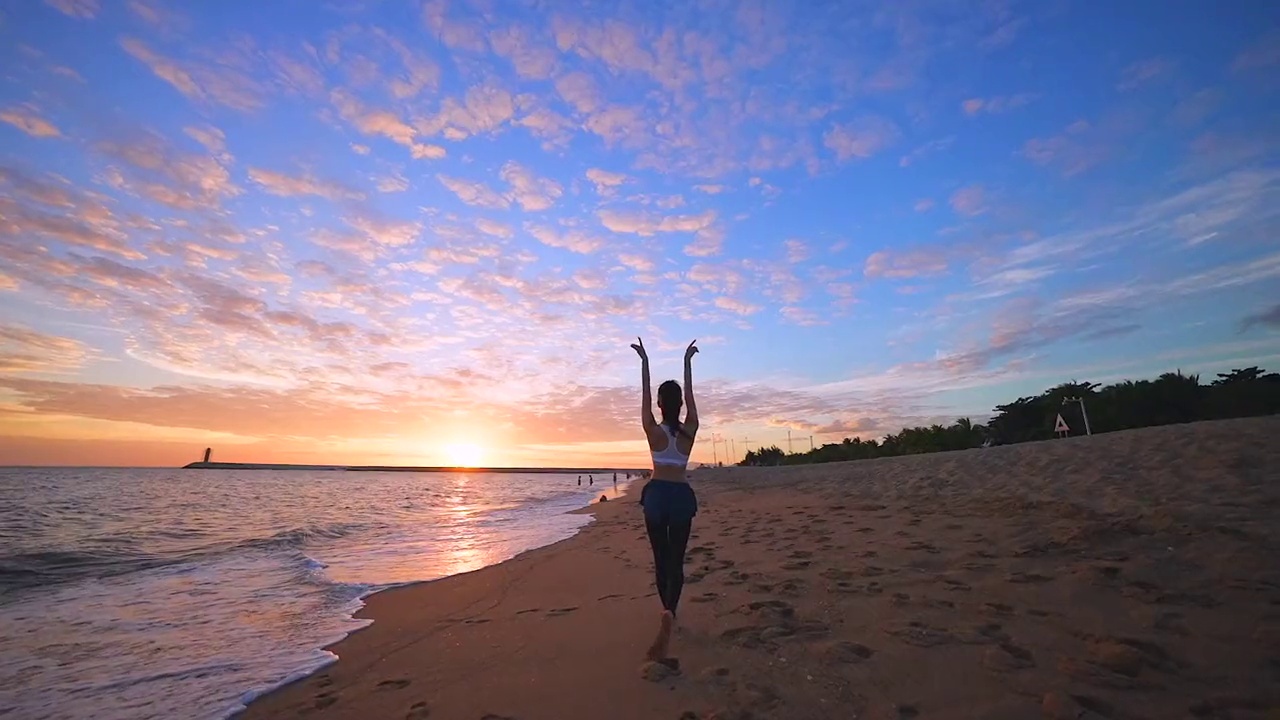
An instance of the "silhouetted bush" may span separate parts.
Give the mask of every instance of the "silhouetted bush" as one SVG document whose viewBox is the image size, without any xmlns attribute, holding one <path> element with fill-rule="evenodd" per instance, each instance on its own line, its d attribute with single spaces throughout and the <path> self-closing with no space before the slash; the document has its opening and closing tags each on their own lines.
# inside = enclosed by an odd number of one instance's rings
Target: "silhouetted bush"
<svg viewBox="0 0 1280 720">
<path fill-rule="evenodd" d="M 995 408 L 995 414 L 985 426 L 961 417 L 954 425 L 906 428 L 879 441 L 845 438 L 842 442 L 825 444 L 806 452 L 786 454 L 777 445 L 748 452 L 740 465 L 782 465 L 820 463 L 967 449 L 989 444 L 1008 444 L 1053 438 L 1056 418 L 1061 412 L 1075 434 L 1083 434 L 1084 426 L 1078 403 L 1064 404 L 1064 398 L 1083 398 L 1093 434 L 1127 429 L 1206 420 L 1280 414 L 1280 374 L 1268 373 L 1256 366 L 1221 374 L 1209 385 L 1202 385 L 1198 375 L 1184 375 L 1179 371 L 1164 374 L 1155 380 L 1125 381 L 1100 388 L 1096 383 L 1069 382 L 1053 387 L 1036 396 L 1024 397 Z"/>
</svg>

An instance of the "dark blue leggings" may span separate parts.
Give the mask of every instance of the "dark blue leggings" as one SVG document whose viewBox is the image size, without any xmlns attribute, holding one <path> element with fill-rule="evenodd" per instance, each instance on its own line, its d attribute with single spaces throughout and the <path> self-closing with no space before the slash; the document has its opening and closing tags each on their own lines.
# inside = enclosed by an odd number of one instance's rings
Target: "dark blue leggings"
<svg viewBox="0 0 1280 720">
<path fill-rule="evenodd" d="M 675 615 L 684 583 L 684 558 L 691 531 L 692 520 L 672 521 L 669 518 L 646 516 L 646 528 L 654 556 L 656 587 L 664 608 Z"/>
</svg>

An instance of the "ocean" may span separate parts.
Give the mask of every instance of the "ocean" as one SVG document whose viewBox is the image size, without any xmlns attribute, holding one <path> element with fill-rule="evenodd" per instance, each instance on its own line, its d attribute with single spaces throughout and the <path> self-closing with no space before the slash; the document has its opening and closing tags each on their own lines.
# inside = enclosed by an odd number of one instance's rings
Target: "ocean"
<svg viewBox="0 0 1280 720">
<path fill-rule="evenodd" d="M 575 475 L 138 469 L 0 468 L 0 717 L 33 720 L 68 718 L 206 720 L 231 716 L 257 696 L 334 661 L 322 648 L 368 623 L 351 617 L 369 593 L 401 584 L 431 580 L 488 566 L 573 535 L 593 518 L 569 512 L 613 491 L 611 475 L 577 487 Z"/>
</svg>

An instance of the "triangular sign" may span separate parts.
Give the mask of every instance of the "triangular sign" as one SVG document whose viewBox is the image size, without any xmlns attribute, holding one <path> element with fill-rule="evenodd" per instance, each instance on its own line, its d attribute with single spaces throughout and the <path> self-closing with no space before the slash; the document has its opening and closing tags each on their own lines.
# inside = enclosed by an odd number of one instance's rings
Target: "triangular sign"
<svg viewBox="0 0 1280 720">
<path fill-rule="evenodd" d="M 1054 430 L 1055 433 L 1069 433 L 1070 431 L 1069 427 L 1061 414 L 1058 413 Z"/>
</svg>

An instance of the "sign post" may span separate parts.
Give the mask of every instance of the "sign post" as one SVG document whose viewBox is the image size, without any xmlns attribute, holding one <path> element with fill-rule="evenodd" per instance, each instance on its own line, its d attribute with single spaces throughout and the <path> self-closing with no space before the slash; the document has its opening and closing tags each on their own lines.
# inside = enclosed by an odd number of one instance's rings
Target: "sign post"
<svg viewBox="0 0 1280 720">
<path fill-rule="evenodd" d="M 1070 432 L 1070 428 L 1060 413 L 1057 414 L 1054 431 L 1060 438 L 1067 437 Z"/>
</svg>

